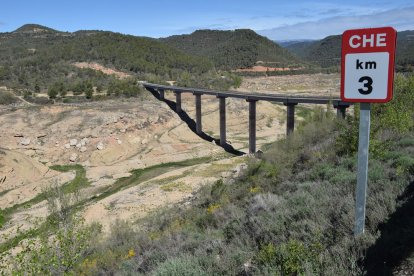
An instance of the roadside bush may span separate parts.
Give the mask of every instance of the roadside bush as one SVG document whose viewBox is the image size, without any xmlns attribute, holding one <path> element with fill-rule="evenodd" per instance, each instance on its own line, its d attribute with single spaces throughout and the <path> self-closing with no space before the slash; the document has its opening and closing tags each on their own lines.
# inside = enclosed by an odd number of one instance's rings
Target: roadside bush
<svg viewBox="0 0 414 276">
<path fill-rule="evenodd" d="M 310 275 L 315 274 L 317 275 L 323 273 L 320 269 L 319 258 L 322 252 L 322 247 L 319 243 L 315 243 L 308 245 L 306 245 L 299 241 L 295 240 L 290 240 L 286 243 L 283 243 L 277 246 L 269 244 L 261 248 L 256 257 L 259 264 L 261 264 L 265 267 L 274 269 L 277 274 L 284 275 Z"/>
</svg>

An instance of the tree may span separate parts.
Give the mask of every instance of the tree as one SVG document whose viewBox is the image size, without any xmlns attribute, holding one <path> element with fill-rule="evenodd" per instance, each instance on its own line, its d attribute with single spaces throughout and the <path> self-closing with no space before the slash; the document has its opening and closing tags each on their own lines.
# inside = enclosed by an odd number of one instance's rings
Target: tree
<svg viewBox="0 0 414 276">
<path fill-rule="evenodd" d="M 67 95 L 67 91 L 64 89 L 60 91 L 60 96 L 63 98 Z"/>
<path fill-rule="evenodd" d="M 58 91 L 56 87 L 54 86 L 52 86 L 52 87 L 48 89 L 48 95 L 50 99 L 55 99 L 58 94 Z"/>
<path fill-rule="evenodd" d="M 93 95 L 93 88 L 91 83 L 87 83 L 87 85 L 85 87 L 85 95 L 87 99 L 92 99 Z"/>
<path fill-rule="evenodd" d="M 40 93 L 40 85 L 39 87 L 38 83 L 36 83 L 34 88 L 34 92 L 36 93 Z"/>
<path fill-rule="evenodd" d="M 102 85 L 97 85 L 96 90 L 98 93 L 102 92 L 103 88 L 102 89 Z"/>
<path fill-rule="evenodd" d="M 54 85 L 55 89 L 57 90 L 61 97 L 65 97 L 67 93 L 67 90 L 63 82 L 61 80 L 60 82 L 56 82 Z"/>
</svg>

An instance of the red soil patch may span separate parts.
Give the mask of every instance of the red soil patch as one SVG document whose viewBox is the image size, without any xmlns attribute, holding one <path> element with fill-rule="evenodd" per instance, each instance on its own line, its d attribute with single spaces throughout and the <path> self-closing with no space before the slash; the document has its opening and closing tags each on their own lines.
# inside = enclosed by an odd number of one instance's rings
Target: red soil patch
<svg viewBox="0 0 414 276">
<path fill-rule="evenodd" d="M 120 79 L 124 79 L 130 77 L 131 77 L 131 75 L 126 73 L 109 68 L 103 66 L 97 63 L 79 62 L 75 63 L 73 63 L 74 66 L 82 69 L 87 68 L 95 70 L 100 71 L 105 74 L 110 75 L 114 75 Z"/>
</svg>

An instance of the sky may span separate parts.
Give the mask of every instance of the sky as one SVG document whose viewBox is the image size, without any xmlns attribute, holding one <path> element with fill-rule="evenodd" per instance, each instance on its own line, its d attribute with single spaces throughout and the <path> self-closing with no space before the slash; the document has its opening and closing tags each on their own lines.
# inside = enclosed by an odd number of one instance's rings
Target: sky
<svg viewBox="0 0 414 276">
<path fill-rule="evenodd" d="M 35 0 L 0 0 L 0 32 L 10 32 L 27 23 L 36 23 L 62 31 L 72 32 L 79 30 L 105 30 L 140 36 L 146 36 L 158 38 L 178 34 L 187 34 L 199 29 L 207 29 L 230 30 L 244 28 L 252 29 L 261 34 L 277 41 L 301 39 L 320 39 L 330 35 L 339 34 L 348 29 L 371 27 L 392 26 L 398 30 L 414 30 L 414 0 L 367 1 L 359 0 L 321 0 L 317 1 L 299 0 L 183 0 L 83 0 Z"/>
</svg>

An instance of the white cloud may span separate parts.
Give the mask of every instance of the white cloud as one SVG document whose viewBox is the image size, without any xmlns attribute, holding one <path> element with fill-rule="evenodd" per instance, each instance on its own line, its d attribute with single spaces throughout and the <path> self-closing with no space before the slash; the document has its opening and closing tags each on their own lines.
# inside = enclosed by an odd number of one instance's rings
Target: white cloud
<svg viewBox="0 0 414 276">
<path fill-rule="evenodd" d="M 268 37 L 274 40 L 305 39 L 319 39 L 328 36 L 328 35 L 339 34 L 348 29 L 371 27 L 391 26 L 399 30 L 414 29 L 414 6 L 401 9 L 394 9 L 386 11 L 362 15 L 357 15 L 337 16 L 314 21 L 303 22 L 289 25 L 281 26 L 275 28 L 257 31 L 259 33 Z"/>
</svg>

